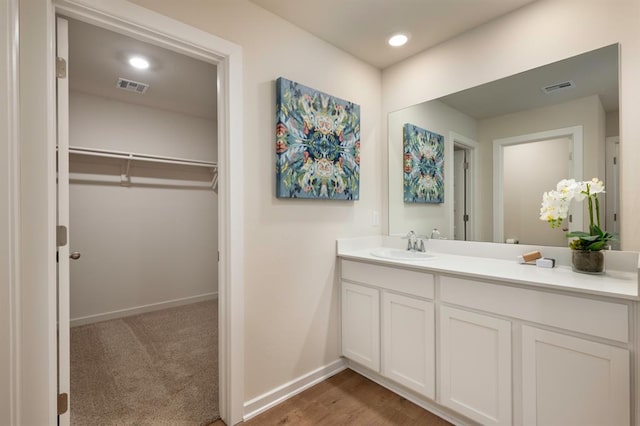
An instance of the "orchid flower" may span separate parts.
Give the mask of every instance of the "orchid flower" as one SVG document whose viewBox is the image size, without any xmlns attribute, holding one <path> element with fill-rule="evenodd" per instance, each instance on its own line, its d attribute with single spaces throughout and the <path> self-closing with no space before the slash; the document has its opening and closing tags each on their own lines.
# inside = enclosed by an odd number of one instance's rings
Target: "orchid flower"
<svg viewBox="0 0 640 426">
<path fill-rule="evenodd" d="M 571 200 L 581 201 L 587 198 L 590 223 L 589 232 L 576 231 L 567 233 L 567 237 L 579 237 L 571 242 L 571 248 L 585 250 L 600 250 L 606 246 L 610 240 L 614 239 L 615 235 L 603 231 L 600 227 L 600 212 L 598 195 L 605 192 L 604 183 L 596 177 L 588 181 L 578 182 L 573 179 L 564 179 L 557 183 L 556 189 L 544 193 L 540 213 L 540 220 L 547 221 L 552 228 L 559 228 L 567 217 Z M 594 206 L 595 208 L 595 224 L 594 221 Z"/>
</svg>

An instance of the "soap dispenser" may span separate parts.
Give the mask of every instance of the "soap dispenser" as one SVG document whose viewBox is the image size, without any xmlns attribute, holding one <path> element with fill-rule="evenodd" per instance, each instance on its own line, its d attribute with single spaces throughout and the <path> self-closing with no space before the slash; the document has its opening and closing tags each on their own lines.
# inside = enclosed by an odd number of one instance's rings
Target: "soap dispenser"
<svg viewBox="0 0 640 426">
<path fill-rule="evenodd" d="M 441 237 L 440 233 L 437 228 L 433 228 L 432 233 L 431 231 L 430 239 L 440 239 Z"/>
</svg>

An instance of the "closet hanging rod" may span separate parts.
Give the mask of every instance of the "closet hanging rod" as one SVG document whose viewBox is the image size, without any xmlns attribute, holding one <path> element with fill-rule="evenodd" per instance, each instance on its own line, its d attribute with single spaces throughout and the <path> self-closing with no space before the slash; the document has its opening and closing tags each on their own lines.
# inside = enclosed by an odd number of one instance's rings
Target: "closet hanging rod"
<svg viewBox="0 0 640 426">
<path fill-rule="evenodd" d="M 160 163 L 192 166 L 212 168 L 217 168 L 217 162 L 212 162 L 172 157 L 152 155 L 127 152 L 88 148 L 73 146 L 69 146 L 69 153 L 72 154 L 121 159 L 139 161 L 143 161 Z"/>
</svg>

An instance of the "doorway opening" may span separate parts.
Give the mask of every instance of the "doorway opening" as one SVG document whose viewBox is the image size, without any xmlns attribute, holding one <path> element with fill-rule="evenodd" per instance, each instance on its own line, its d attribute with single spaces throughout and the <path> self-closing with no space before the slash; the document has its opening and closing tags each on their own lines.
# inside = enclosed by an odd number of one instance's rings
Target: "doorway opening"
<svg viewBox="0 0 640 426">
<path fill-rule="evenodd" d="M 244 276 L 242 258 L 243 247 L 242 198 L 243 167 L 242 120 L 242 52 L 240 46 L 157 13 L 126 2 L 103 2 L 99 0 L 85 0 L 81 3 L 64 0 L 53 1 L 53 12 L 66 16 L 180 53 L 192 58 L 217 65 L 217 115 L 218 157 L 220 161 L 218 169 L 219 180 L 209 182 L 213 186 L 218 185 L 218 253 L 214 260 L 218 262 L 219 336 L 219 404 L 221 417 L 228 424 L 235 424 L 243 419 L 243 387 L 244 332 L 242 328 Z M 47 298 L 50 309 L 57 314 L 59 337 L 56 350 L 56 334 L 52 336 L 51 353 L 57 354 L 58 374 L 58 386 L 49 390 L 58 394 L 58 425 L 69 425 L 70 417 L 65 402 L 69 392 L 69 263 L 69 246 L 66 242 L 68 220 L 57 216 L 54 204 L 48 212 L 53 224 L 57 223 L 59 229 L 50 231 L 59 236 L 58 293 L 49 294 Z M 65 118 L 69 105 L 48 103 L 48 116 L 55 120 L 56 116 Z M 48 41 L 51 46 L 56 44 L 56 18 L 52 13 L 48 27 Z M 47 154 L 52 161 L 56 156 L 56 139 L 52 133 L 47 140 Z M 46 64 L 54 76 L 61 70 L 60 61 L 47 57 Z M 53 79 L 47 84 L 47 93 L 55 95 L 55 83 Z M 48 174 L 50 183 L 55 187 L 56 176 L 54 172 Z M 69 155 L 58 155 L 58 162 L 65 162 Z M 58 141 L 63 133 L 58 125 Z M 55 333 L 56 325 L 54 321 L 51 326 Z M 68 187 L 68 185 L 58 185 L 58 189 Z M 66 79 L 57 78 L 58 84 Z M 57 278 L 54 270 L 53 281 Z"/>
<path fill-rule="evenodd" d="M 58 47 L 64 40 L 61 30 L 68 27 L 67 79 L 68 99 L 58 105 L 68 104 L 68 146 L 59 146 L 60 155 L 68 154 L 68 202 L 59 197 L 61 217 L 69 215 L 69 248 L 72 261 L 69 266 L 70 368 L 70 424 L 113 424 L 174 422 L 200 424 L 219 419 L 218 370 L 218 313 L 217 80 L 217 66 L 77 20 L 58 17 Z M 65 174 L 59 161 L 59 178 Z M 67 96 L 61 89 L 57 98 Z"/>
<path fill-rule="evenodd" d="M 551 246 L 566 246 L 567 240 L 563 233 L 550 228 L 546 222 L 539 220 L 539 211 L 543 193 L 555 188 L 559 180 L 571 178 L 578 180 L 582 180 L 582 126 L 574 127 L 493 140 L 494 156 L 494 242 L 501 242 Z M 569 210 L 568 230 L 582 229 L 583 218 L 580 210 L 573 204 Z"/>
</svg>

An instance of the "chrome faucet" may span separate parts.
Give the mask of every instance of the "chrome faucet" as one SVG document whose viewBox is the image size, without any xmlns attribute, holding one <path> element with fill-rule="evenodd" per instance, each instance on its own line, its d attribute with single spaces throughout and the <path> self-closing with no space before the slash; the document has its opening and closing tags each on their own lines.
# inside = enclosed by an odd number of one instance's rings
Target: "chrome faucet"
<svg viewBox="0 0 640 426">
<path fill-rule="evenodd" d="M 408 240 L 407 247 L 407 251 L 415 251 L 426 252 L 425 248 L 424 241 L 421 237 L 420 242 L 418 246 L 418 237 L 415 232 L 412 230 L 408 232 L 408 234 L 404 238 Z"/>
<path fill-rule="evenodd" d="M 417 239 L 415 232 L 412 230 L 410 231 L 409 231 L 406 237 L 408 240 L 407 250 L 409 251 L 414 250 L 416 249 L 416 245 Z"/>
</svg>

